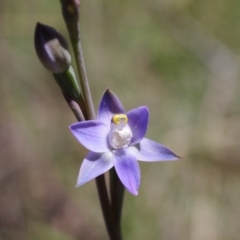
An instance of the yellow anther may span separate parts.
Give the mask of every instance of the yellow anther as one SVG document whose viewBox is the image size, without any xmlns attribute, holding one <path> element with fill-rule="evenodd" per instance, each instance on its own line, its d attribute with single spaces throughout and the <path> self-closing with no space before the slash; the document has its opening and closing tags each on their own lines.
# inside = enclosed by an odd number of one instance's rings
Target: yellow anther
<svg viewBox="0 0 240 240">
<path fill-rule="evenodd" d="M 117 124 L 117 125 L 121 123 L 126 124 L 128 122 L 128 118 L 127 115 L 123 114 L 116 114 L 112 117 L 112 121 L 116 124 Z"/>
</svg>

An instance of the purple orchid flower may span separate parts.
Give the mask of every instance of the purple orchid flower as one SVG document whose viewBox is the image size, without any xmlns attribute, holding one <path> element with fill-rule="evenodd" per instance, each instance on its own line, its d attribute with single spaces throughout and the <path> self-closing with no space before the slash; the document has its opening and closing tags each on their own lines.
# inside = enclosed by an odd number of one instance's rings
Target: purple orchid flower
<svg viewBox="0 0 240 240">
<path fill-rule="evenodd" d="M 140 172 L 140 168 L 137 160 L 149 162 L 168 160 L 176 160 L 180 158 L 166 147 L 156 142 L 144 137 L 146 133 L 148 124 L 148 108 L 144 106 L 125 112 L 121 103 L 117 96 L 111 91 L 107 89 L 102 98 L 98 112 L 97 120 L 92 120 L 75 123 L 70 126 L 70 130 L 79 142 L 90 151 L 82 163 L 79 173 L 76 186 L 78 187 L 106 172 L 114 166 L 119 178 L 126 189 L 134 195 L 137 195 L 141 177 Z"/>
</svg>

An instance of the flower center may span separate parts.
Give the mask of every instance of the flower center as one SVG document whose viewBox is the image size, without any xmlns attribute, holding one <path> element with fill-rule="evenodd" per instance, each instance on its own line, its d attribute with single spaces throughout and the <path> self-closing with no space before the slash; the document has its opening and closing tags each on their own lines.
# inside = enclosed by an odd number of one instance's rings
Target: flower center
<svg viewBox="0 0 240 240">
<path fill-rule="evenodd" d="M 123 148 L 124 147 L 128 146 L 132 138 L 132 132 L 128 124 L 128 119 L 126 115 L 124 114 L 117 114 L 112 117 L 111 127 L 109 135 L 109 141 L 111 146 L 115 149 Z"/>
</svg>

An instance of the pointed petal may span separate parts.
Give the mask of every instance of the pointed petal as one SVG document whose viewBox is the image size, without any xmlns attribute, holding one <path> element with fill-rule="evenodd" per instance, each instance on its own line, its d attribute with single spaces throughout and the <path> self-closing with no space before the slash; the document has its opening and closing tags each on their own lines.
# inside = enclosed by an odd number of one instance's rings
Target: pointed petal
<svg viewBox="0 0 240 240">
<path fill-rule="evenodd" d="M 129 152 L 127 147 L 114 152 L 115 158 L 115 160 L 114 165 L 119 178 L 125 187 L 131 194 L 136 195 L 138 194 L 138 191 L 140 183 L 141 178 L 139 165 L 135 157 L 130 150 Z"/>
<path fill-rule="evenodd" d="M 104 94 L 101 101 L 99 108 L 98 115 L 97 119 L 105 123 L 110 125 L 112 116 L 115 114 L 123 113 L 125 112 L 123 107 L 119 99 L 118 98 L 111 90 L 107 89 Z"/>
<path fill-rule="evenodd" d="M 76 187 L 78 187 L 93 179 L 106 172 L 113 167 L 113 161 L 114 157 L 112 153 L 111 152 L 103 153 L 99 153 L 89 152 L 85 159 L 84 160 L 81 166 L 78 177 Z"/>
<path fill-rule="evenodd" d="M 137 151 L 133 151 L 136 153 L 136 158 L 141 161 L 153 162 L 156 161 L 165 161 L 176 160 L 180 158 L 179 156 L 178 156 L 169 149 L 166 147 L 156 142 L 146 138 L 145 138 L 139 143 L 141 144 L 135 146 L 139 149 L 138 153 Z"/>
<path fill-rule="evenodd" d="M 133 135 L 130 145 L 133 145 L 140 142 L 142 140 L 146 133 L 148 124 L 148 120 L 149 112 L 147 107 L 143 106 L 142 107 L 136 108 L 132 110 L 127 113 L 128 119 L 128 123 L 132 131 Z"/>
<path fill-rule="evenodd" d="M 109 132 L 109 127 L 103 123 L 99 121 L 93 120 L 89 121 L 85 121 L 73 124 L 69 127 L 71 131 L 78 141 L 85 147 L 91 151 L 96 152 L 105 152 L 109 151 L 108 145 L 108 141 L 107 137 Z"/>
</svg>

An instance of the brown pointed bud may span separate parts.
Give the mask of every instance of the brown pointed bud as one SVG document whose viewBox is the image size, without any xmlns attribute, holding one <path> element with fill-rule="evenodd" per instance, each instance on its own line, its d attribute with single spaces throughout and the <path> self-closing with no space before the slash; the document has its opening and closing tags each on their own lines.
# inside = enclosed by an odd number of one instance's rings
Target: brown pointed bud
<svg viewBox="0 0 240 240">
<path fill-rule="evenodd" d="M 70 38 L 76 40 L 78 37 L 78 29 L 80 6 L 80 1 L 78 0 L 60 0 L 62 8 L 62 14 L 69 32 L 70 36 Z"/>
</svg>

